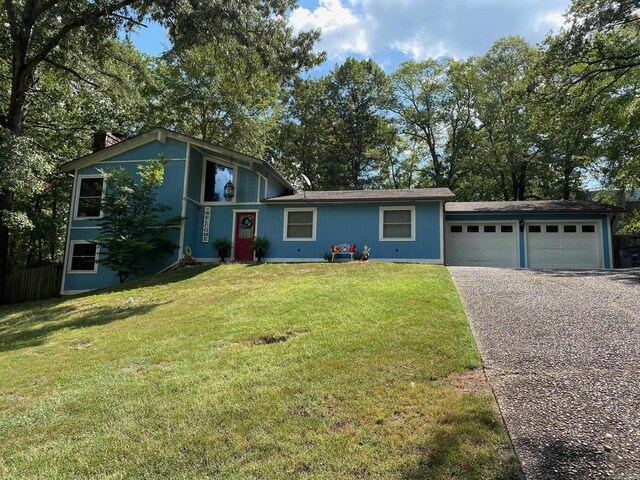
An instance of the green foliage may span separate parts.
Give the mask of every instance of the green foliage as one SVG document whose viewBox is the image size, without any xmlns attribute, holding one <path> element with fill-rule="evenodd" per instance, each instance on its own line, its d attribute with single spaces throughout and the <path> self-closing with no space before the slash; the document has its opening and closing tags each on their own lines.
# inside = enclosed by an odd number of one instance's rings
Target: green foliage
<svg viewBox="0 0 640 480">
<path fill-rule="evenodd" d="M 221 262 L 224 262 L 224 258 L 229 255 L 232 245 L 230 241 L 224 238 L 218 238 L 211 245 L 213 250 L 218 253 Z"/>
<path fill-rule="evenodd" d="M 379 173 L 388 156 L 388 146 L 395 144 L 395 130 L 383 111 L 389 95 L 389 82 L 383 70 L 372 60 L 358 60 L 349 58 L 323 78 L 296 82 L 292 92 L 292 99 L 286 109 L 285 116 L 279 132 L 280 140 L 273 153 L 275 162 L 286 172 L 295 175 L 303 173 L 310 178 L 314 189 L 359 189 L 377 186 L 380 182 Z"/>
<path fill-rule="evenodd" d="M 251 248 L 253 252 L 254 251 L 258 261 L 260 261 L 270 246 L 270 242 L 268 238 L 255 236 L 251 244 Z"/>
<path fill-rule="evenodd" d="M 121 283 L 131 276 L 141 271 L 147 258 L 170 256 L 177 247 L 168 237 L 169 229 L 179 224 L 180 218 L 161 219 L 159 214 L 168 210 L 167 206 L 156 203 L 157 189 L 163 183 L 164 170 L 167 162 L 163 159 L 138 166 L 138 181 L 124 168 L 100 170 L 106 179 L 107 190 L 102 206 L 103 216 L 98 224 L 101 229 L 95 241 L 103 248 L 99 262 L 116 273 Z"/>
<path fill-rule="evenodd" d="M 627 235 L 640 236 L 640 212 L 637 210 L 629 210 L 625 215 L 623 223 L 619 229 L 615 234 L 622 235 Z"/>
</svg>

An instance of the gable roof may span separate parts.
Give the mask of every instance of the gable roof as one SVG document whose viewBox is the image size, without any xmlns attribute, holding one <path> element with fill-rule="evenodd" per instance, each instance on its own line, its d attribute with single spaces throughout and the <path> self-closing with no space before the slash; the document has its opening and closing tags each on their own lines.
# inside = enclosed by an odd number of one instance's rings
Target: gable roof
<svg viewBox="0 0 640 480">
<path fill-rule="evenodd" d="M 207 150 L 236 163 L 244 164 L 250 168 L 257 166 L 263 167 L 267 171 L 273 174 L 288 188 L 293 192 L 294 188 L 275 168 L 265 160 L 238 152 L 188 135 L 183 134 L 161 127 L 157 127 L 149 131 L 130 138 L 98 151 L 63 164 L 60 168 L 66 172 L 92 165 L 145 144 L 156 140 L 164 143 L 167 138 L 172 138 Z"/>
<path fill-rule="evenodd" d="M 268 198 L 262 202 L 269 203 L 310 202 L 308 203 L 327 202 L 356 202 L 379 201 L 404 201 L 427 200 L 450 200 L 456 197 L 448 188 L 422 188 L 420 189 L 361 190 L 321 191 L 316 191 L 298 192 L 294 194 Z"/>
<path fill-rule="evenodd" d="M 505 201 L 483 202 L 450 202 L 445 204 L 445 212 L 448 213 L 615 213 L 624 211 L 624 209 L 614 206 L 598 202 L 585 200 L 545 200 L 543 201 Z"/>
</svg>

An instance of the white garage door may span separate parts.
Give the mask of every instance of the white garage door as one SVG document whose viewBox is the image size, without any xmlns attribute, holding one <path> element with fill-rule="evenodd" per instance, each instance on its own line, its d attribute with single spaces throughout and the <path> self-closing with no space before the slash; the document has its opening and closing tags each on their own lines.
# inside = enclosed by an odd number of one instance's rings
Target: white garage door
<svg viewBox="0 0 640 480">
<path fill-rule="evenodd" d="M 518 242 L 517 223 L 478 223 L 448 222 L 446 228 L 446 261 L 447 265 L 470 266 L 482 266 L 515 267 L 519 266 L 518 255 Z"/>
<path fill-rule="evenodd" d="M 556 268 L 579 269 L 602 268 L 602 254 L 600 230 L 597 222 L 586 223 L 545 223 L 527 224 L 527 266 L 531 268 Z"/>
</svg>

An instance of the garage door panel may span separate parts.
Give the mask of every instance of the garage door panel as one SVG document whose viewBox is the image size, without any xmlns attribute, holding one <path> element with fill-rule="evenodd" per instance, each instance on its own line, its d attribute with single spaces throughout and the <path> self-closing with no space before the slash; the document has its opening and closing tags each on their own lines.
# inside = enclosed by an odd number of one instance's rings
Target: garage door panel
<svg viewBox="0 0 640 480">
<path fill-rule="evenodd" d="M 564 224 L 560 223 L 552 224 L 542 224 L 529 225 L 527 229 L 527 265 L 532 268 L 568 268 L 572 269 L 601 268 L 601 249 L 598 225 L 594 223 L 576 224 Z"/>
<path fill-rule="evenodd" d="M 446 263 L 450 265 L 515 267 L 519 264 L 517 248 L 517 230 L 512 224 L 508 224 L 510 232 L 502 232 L 501 227 L 506 224 L 488 222 L 482 223 L 448 222 L 446 226 Z M 453 232 L 451 226 L 456 226 L 458 231 Z"/>
</svg>

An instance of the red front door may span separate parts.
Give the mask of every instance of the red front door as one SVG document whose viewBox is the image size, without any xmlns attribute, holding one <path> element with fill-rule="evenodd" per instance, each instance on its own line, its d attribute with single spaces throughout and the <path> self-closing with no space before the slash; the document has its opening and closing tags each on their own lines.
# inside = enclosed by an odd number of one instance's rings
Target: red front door
<svg viewBox="0 0 640 480">
<path fill-rule="evenodd" d="M 235 242 L 235 261 L 253 261 L 254 257 L 251 245 L 255 235 L 255 230 L 256 212 L 241 212 L 236 213 Z"/>
</svg>

